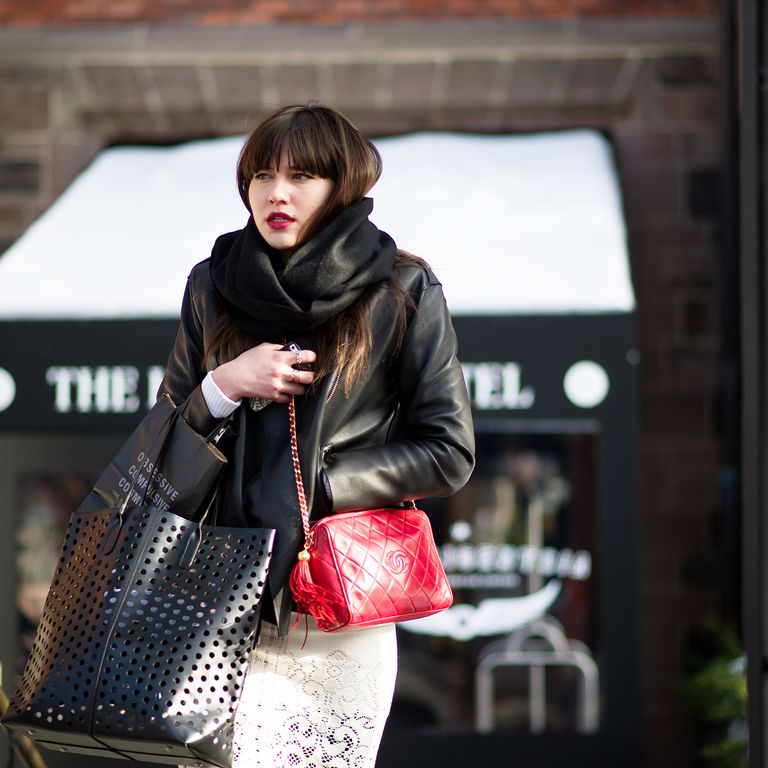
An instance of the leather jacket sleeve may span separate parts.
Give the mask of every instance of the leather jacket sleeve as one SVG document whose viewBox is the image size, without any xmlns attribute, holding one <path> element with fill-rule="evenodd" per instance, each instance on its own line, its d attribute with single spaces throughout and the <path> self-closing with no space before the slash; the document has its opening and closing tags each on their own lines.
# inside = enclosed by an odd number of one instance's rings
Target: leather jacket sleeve
<svg viewBox="0 0 768 768">
<path fill-rule="evenodd" d="M 202 320 L 197 314 L 193 300 L 191 282 L 188 280 L 182 304 L 180 322 L 175 341 L 168 359 L 165 376 L 158 393 L 158 399 L 166 392 L 177 406 L 184 403 L 182 415 L 185 420 L 198 434 L 207 435 L 214 431 L 224 420 L 215 418 L 208 409 L 200 386 L 203 376 L 203 339 Z"/>
<path fill-rule="evenodd" d="M 393 434 L 386 444 L 329 454 L 323 467 L 332 494 L 334 512 L 375 507 L 409 499 L 450 495 L 466 484 L 474 465 L 474 434 L 470 406 L 461 367 L 456 355 L 457 342 L 440 284 L 435 281 L 428 284 L 419 297 L 414 315 L 411 319 L 395 370 L 400 403 Z"/>
</svg>

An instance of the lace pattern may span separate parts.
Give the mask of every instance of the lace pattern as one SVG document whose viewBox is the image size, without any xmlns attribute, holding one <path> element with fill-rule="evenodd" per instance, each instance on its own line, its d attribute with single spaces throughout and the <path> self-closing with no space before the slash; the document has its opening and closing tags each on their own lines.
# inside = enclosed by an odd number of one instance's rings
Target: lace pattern
<svg viewBox="0 0 768 768">
<path fill-rule="evenodd" d="M 233 768 L 373 768 L 393 694 L 397 664 L 395 625 L 385 626 L 337 634 L 323 633 L 312 624 L 302 651 L 305 633 L 303 623 L 287 636 L 279 639 L 273 625 L 264 625 L 260 642 L 253 652 L 235 724 Z"/>
</svg>

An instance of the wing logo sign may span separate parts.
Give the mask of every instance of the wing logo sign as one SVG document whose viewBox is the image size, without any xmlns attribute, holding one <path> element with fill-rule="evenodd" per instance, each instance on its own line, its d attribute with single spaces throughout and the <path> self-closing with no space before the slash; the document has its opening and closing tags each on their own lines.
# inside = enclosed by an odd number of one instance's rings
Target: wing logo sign
<svg viewBox="0 0 768 768">
<path fill-rule="evenodd" d="M 448 609 L 435 615 L 399 624 L 401 628 L 417 634 L 436 636 L 446 636 L 459 641 L 467 641 L 475 638 L 508 633 L 528 624 L 544 615 L 551 607 L 561 592 L 563 582 L 554 578 L 538 591 L 521 597 L 495 598 L 483 600 L 476 606 L 464 604 L 455 605 Z"/>
<path fill-rule="evenodd" d="M 565 579 L 586 582 L 592 574 L 592 556 L 588 550 L 526 544 L 471 542 L 473 527 L 468 521 L 458 520 L 451 527 L 451 540 L 440 547 L 440 555 L 452 588 L 466 592 L 481 591 L 479 604 L 458 603 L 439 614 L 401 624 L 402 629 L 417 634 L 448 637 L 461 641 L 496 635 L 505 635 L 540 619 L 551 610 L 562 591 Z M 489 591 L 497 593 L 499 597 L 487 597 Z"/>
</svg>

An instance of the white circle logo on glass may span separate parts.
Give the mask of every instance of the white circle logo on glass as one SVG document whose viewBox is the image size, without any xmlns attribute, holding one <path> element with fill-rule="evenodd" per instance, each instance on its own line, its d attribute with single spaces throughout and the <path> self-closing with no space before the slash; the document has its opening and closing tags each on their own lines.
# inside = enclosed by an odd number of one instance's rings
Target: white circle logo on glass
<svg viewBox="0 0 768 768">
<path fill-rule="evenodd" d="M 15 398 L 16 392 L 16 387 L 15 382 L 11 374 L 5 368 L 0 368 L 0 412 L 4 411 L 11 405 Z"/>
<path fill-rule="evenodd" d="M 563 384 L 565 393 L 571 403 L 580 408 L 591 408 L 595 407 L 604 401 L 610 389 L 609 378 L 604 368 L 596 362 L 585 360 L 573 364 L 568 370 L 565 375 Z"/>
</svg>

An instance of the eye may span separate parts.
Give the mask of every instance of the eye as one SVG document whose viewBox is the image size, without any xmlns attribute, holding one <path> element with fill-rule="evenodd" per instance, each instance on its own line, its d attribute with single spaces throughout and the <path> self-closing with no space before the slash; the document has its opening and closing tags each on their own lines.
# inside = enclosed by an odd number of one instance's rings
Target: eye
<svg viewBox="0 0 768 768">
<path fill-rule="evenodd" d="M 302 171 L 293 171 L 292 178 L 300 180 L 309 179 L 314 178 L 314 175 L 310 173 Z"/>
<path fill-rule="evenodd" d="M 270 172 L 266 171 L 258 171 L 254 173 L 253 178 L 255 180 L 260 180 L 258 181 L 265 180 L 272 178 Z"/>
</svg>

